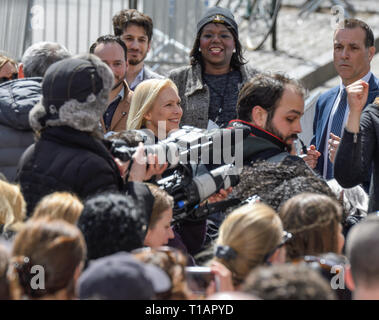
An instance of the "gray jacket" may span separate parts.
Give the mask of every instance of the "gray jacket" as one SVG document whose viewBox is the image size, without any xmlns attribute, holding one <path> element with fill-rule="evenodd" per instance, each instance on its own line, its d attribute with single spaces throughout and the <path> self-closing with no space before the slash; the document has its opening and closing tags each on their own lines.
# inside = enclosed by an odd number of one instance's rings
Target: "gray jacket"
<svg viewBox="0 0 379 320">
<path fill-rule="evenodd" d="M 179 95 L 181 99 L 181 105 L 183 109 L 183 116 L 181 120 L 181 124 L 194 126 L 200 128 L 207 128 L 208 122 L 208 114 L 210 94 L 208 86 L 202 81 L 202 72 L 200 63 L 193 66 L 187 66 L 172 70 L 169 75 L 169 77 L 177 86 L 179 91 Z M 243 65 L 240 69 L 242 77 L 242 81 L 239 85 L 239 90 L 243 85 L 243 84 L 256 74 L 258 71 L 247 65 Z"/>
<path fill-rule="evenodd" d="M 29 124 L 29 112 L 34 105 L 41 99 L 41 88 L 42 78 L 26 78 L 10 81 L 0 85 L 0 170 L 10 182 L 14 181 L 19 160 L 25 149 L 34 142 L 33 136 L 33 132 Z"/>
</svg>

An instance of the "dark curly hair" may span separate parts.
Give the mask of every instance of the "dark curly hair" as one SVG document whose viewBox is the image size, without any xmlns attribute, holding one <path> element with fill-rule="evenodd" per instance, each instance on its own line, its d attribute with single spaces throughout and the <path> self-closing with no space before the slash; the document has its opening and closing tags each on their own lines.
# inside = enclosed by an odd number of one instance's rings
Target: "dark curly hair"
<svg viewBox="0 0 379 320">
<path fill-rule="evenodd" d="M 88 254 L 88 260 L 95 259 L 121 251 L 131 251 L 134 249 L 142 247 L 147 229 L 147 219 L 142 207 L 129 195 L 113 193 L 99 194 L 89 199 L 84 203 L 84 208 L 77 225 L 83 234 L 87 244 Z"/>
</svg>

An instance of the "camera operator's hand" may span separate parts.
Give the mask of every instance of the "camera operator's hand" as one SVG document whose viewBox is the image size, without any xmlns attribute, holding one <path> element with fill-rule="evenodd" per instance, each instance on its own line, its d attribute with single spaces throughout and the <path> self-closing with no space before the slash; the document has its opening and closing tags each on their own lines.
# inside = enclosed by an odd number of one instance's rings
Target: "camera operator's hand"
<svg viewBox="0 0 379 320">
<path fill-rule="evenodd" d="M 224 265 L 221 263 L 216 261 L 212 261 L 211 266 L 210 264 L 211 271 L 215 276 L 215 280 L 212 280 L 206 291 L 206 296 L 210 296 L 216 292 L 227 292 L 234 291 L 234 287 L 232 279 L 232 274 L 230 270 Z"/>
<path fill-rule="evenodd" d="M 226 189 L 220 189 L 218 193 L 216 193 L 208 198 L 207 201 L 209 203 L 213 203 L 221 201 L 227 199 L 228 195 L 232 192 L 232 187 L 229 187 L 229 188 L 225 190 Z"/>
<path fill-rule="evenodd" d="M 154 175 L 160 175 L 167 169 L 168 163 L 162 165 L 158 163 L 158 155 L 149 154 L 146 158 L 145 154 L 143 142 L 140 142 L 138 147 L 137 147 L 136 151 L 133 155 L 133 163 L 129 175 L 129 181 L 135 181 L 142 182 L 150 179 Z"/>
<path fill-rule="evenodd" d="M 163 164 L 159 164 L 159 162 L 158 155 L 154 154 L 148 154 L 148 168 L 144 180 L 149 180 L 154 176 L 156 175 L 159 176 L 166 170 L 168 166 L 168 162 L 167 162 Z"/>
</svg>

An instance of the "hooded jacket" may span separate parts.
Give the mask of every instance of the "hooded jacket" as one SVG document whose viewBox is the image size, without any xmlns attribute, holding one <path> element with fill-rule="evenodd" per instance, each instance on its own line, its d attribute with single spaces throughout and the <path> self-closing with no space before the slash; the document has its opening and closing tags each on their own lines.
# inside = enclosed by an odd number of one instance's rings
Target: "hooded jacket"
<svg viewBox="0 0 379 320">
<path fill-rule="evenodd" d="M 41 97 L 41 88 L 42 78 L 37 77 L 32 78 L 18 79 L 0 85 L 0 170 L 11 183 L 15 180 L 16 172 L 18 163 L 21 156 L 28 146 L 33 143 L 33 131 L 29 123 L 29 112 L 39 101 Z"/>
</svg>

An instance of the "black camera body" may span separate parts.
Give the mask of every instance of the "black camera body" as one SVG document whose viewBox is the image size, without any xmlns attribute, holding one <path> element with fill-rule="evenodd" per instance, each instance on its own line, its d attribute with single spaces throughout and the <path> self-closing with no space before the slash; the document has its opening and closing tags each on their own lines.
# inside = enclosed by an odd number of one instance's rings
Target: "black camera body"
<svg viewBox="0 0 379 320">
<path fill-rule="evenodd" d="M 169 193 L 174 199 L 174 222 L 183 219 L 203 219 L 209 214 L 226 206 L 226 200 L 223 207 L 210 205 L 199 208 L 199 204 L 221 189 L 225 189 L 237 185 L 239 181 L 239 173 L 242 169 L 243 163 L 243 141 L 250 133 L 250 129 L 246 127 L 239 127 L 228 129 L 220 129 L 206 130 L 184 125 L 182 128 L 173 132 L 168 138 L 152 144 L 156 139 L 149 130 L 139 130 L 144 137 L 145 144 L 144 146 L 146 155 L 150 153 L 157 154 L 159 163 L 169 163 L 168 169 L 175 169 L 172 175 L 158 181 L 158 185 Z M 125 162 L 131 159 L 137 147 L 130 147 L 122 140 L 113 140 L 110 149 L 112 155 Z M 207 168 L 208 163 L 212 169 Z"/>
</svg>

